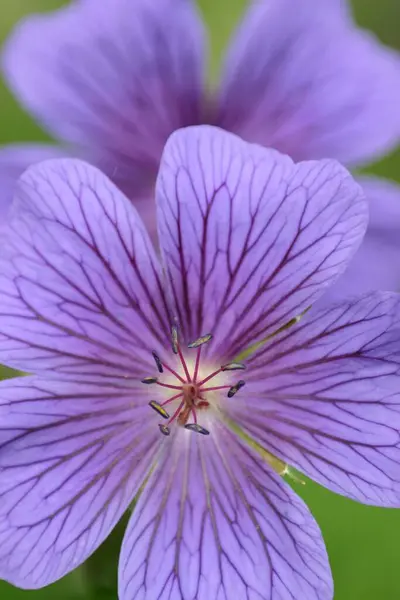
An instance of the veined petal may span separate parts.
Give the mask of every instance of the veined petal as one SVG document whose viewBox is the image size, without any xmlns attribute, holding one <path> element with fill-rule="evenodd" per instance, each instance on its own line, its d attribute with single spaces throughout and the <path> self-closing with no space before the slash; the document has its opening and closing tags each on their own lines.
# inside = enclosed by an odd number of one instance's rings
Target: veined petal
<svg viewBox="0 0 400 600">
<path fill-rule="evenodd" d="M 0 187 L 1 191 L 0 200 L 0 227 L 5 218 L 12 201 L 18 178 L 30 165 L 52 158 L 57 158 L 61 156 L 61 152 L 65 156 L 67 151 L 62 152 L 59 147 L 45 144 L 25 144 L 16 144 L 0 147 Z"/>
<path fill-rule="evenodd" d="M 357 28 L 352 22 L 342 3 L 317 0 L 271 0 L 253 2 L 231 45 L 224 68 L 217 124 L 238 134 L 245 139 L 278 149 L 298 160 L 332 157 L 344 163 L 359 164 L 370 161 L 395 147 L 400 142 L 400 61 L 399 54 L 381 44 L 370 34 Z"/>
<path fill-rule="evenodd" d="M 328 560 L 319 529 L 306 507 L 283 480 L 220 425 L 211 435 L 200 439 L 190 432 L 181 431 L 150 478 L 136 506 L 123 543 L 119 572 L 119 597 L 123 600 L 147 598 L 154 600 L 240 600 L 273 600 L 288 599 L 327 600 L 332 598 L 332 583 Z"/>
<path fill-rule="evenodd" d="M 139 401 L 137 385 L 122 383 L 118 385 L 97 385 L 51 380 L 35 377 L 26 377 L 0 382 L 0 577 L 22 588 L 42 587 L 61 577 L 84 561 L 102 542 L 127 508 L 152 466 L 159 439 L 152 422 L 145 419 L 146 404 Z"/>
<path fill-rule="evenodd" d="M 400 295 L 388 293 L 373 293 L 359 300 L 353 300 L 317 311 L 313 310 L 298 324 L 271 341 L 249 366 L 246 379 L 246 392 L 230 405 L 231 417 L 270 452 L 299 469 L 315 480 L 334 491 L 364 503 L 400 507 Z"/>
<path fill-rule="evenodd" d="M 6 45 L 3 61 L 4 72 L 8 83 L 26 107 L 55 134 L 89 148 L 93 154 L 98 154 L 103 166 L 108 165 L 108 174 L 126 181 L 128 170 L 131 178 L 154 178 L 164 144 L 169 134 L 176 128 L 199 122 L 201 110 L 201 96 L 203 85 L 203 68 L 205 57 L 202 24 L 191 0 L 86 0 L 73 2 L 69 6 L 51 14 L 29 17 L 18 26 Z"/>
<path fill-rule="evenodd" d="M 24 174 L 16 191 L 16 198 L 2 244 L 0 262 L 0 362 L 27 372 L 47 371 L 53 373 L 127 377 L 141 377 L 151 361 L 150 351 L 157 349 L 168 334 L 168 320 L 159 277 L 159 265 L 147 234 L 133 206 L 110 181 L 95 168 L 77 160 L 48 161 L 32 168 Z"/>
<path fill-rule="evenodd" d="M 205 332 L 214 333 L 213 349 L 221 355 L 220 343 L 229 348 L 231 356 L 274 331 L 308 307 L 342 272 L 362 239 L 367 221 L 367 205 L 360 188 L 343 168 L 334 161 L 306 162 L 295 165 L 290 158 L 275 151 L 246 143 L 235 136 L 216 128 L 203 126 L 179 131 L 172 135 L 164 152 L 156 189 L 158 207 L 160 244 L 163 250 L 167 273 L 177 308 L 177 316 L 188 339 L 194 339 Z"/>
<path fill-rule="evenodd" d="M 357 179 L 362 186 L 368 200 L 370 217 L 367 232 L 360 247 L 345 272 L 320 300 L 318 304 L 325 305 L 333 301 L 338 301 L 344 298 L 378 290 L 400 291 L 400 244 L 399 240 L 400 224 L 400 186 L 390 181 L 365 176 Z"/>
</svg>

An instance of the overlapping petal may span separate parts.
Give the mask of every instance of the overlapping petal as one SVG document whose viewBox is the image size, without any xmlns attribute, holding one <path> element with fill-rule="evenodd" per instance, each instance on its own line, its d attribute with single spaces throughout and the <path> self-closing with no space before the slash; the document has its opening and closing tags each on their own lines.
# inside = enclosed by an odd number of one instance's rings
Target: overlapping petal
<svg viewBox="0 0 400 600">
<path fill-rule="evenodd" d="M 25 106 L 54 133 L 68 140 L 90 148 L 92 157 L 97 153 L 102 165 L 117 179 L 143 179 L 154 178 L 163 146 L 169 134 L 179 127 L 199 122 L 201 115 L 201 97 L 203 86 L 203 67 L 205 59 L 202 24 L 191 0 L 107 0 L 80 0 L 52 14 L 32 17 L 21 23 L 7 43 L 3 62 L 5 75 L 11 87 Z"/>
<path fill-rule="evenodd" d="M 358 295 L 377 290 L 400 291 L 400 186 L 392 182 L 370 177 L 361 177 L 359 181 L 368 199 L 370 217 L 367 232 L 359 249 L 343 275 L 324 295 L 319 302 L 325 304 L 353 295 Z"/>
<path fill-rule="evenodd" d="M 393 293 L 373 293 L 362 298 L 314 312 L 267 345 L 251 364 L 246 380 L 246 392 L 230 405 L 231 417 L 237 421 L 268 450 L 330 489 L 365 503 L 398 507 L 400 503 L 400 391 L 399 386 L 400 360 L 400 296 Z"/>
<path fill-rule="evenodd" d="M 194 338 L 208 331 L 214 334 L 214 351 L 220 355 L 228 347 L 232 355 L 270 333 L 308 307 L 345 268 L 361 240 L 365 230 L 367 206 L 361 190 L 344 169 L 334 161 L 308 162 L 295 165 L 290 158 L 274 151 L 247 144 L 235 136 L 213 127 L 186 128 L 171 136 L 164 153 L 156 190 L 158 206 L 160 243 L 163 250 L 167 273 L 177 308 L 177 316 L 187 338 Z"/>
<path fill-rule="evenodd" d="M 328 560 L 318 527 L 303 503 L 280 478 L 273 472 L 249 449 L 245 447 L 221 426 L 215 426 L 211 435 L 200 439 L 186 430 L 179 432 L 149 480 L 136 506 L 124 540 L 120 562 L 120 600 L 131 600 L 135 598 L 198 600 L 292 599 L 327 600 L 332 598 L 332 584 Z"/>
<path fill-rule="evenodd" d="M 276 148 L 298 160 L 332 157 L 344 163 L 360 164 L 378 157 L 400 143 L 400 58 L 396 52 L 381 45 L 373 36 L 355 27 L 342 3 L 310 0 L 271 0 L 267 2 L 254 1 L 241 25 L 228 53 L 223 75 L 219 111 L 217 122 L 220 126 L 237 133 L 245 139 Z"/>
<path fill-rule="evenodd" d="M 138 384 L 127 383 L 98 385 L 49 380 L 37 377 L 26 377 L 0 382 L 0 577 L 22 588 L 42 587 L 59 578 L 85 560 L 102 542 L 127 508 L 145 479 L 153 463 L 159 437 L 153 423 L 145 418 L 146 407 L 138 392 Z"/>
<path fill-rule="evenodd" d="M 147 234 L 133 206 L 110 181 L 95 168 L 77 160 L 47 161 L 26 171 L 16 191 L 16 198 L 1 250 L 0 295 L 0 362 L 25 371 L 37 372 L 46 370 L 54 374 L 100 376 L 141 377 L 148 367 L 151 350 L 159 348 L 168 334 L 168 317 L 159 276 L 159 266 Z"/>
</svg>

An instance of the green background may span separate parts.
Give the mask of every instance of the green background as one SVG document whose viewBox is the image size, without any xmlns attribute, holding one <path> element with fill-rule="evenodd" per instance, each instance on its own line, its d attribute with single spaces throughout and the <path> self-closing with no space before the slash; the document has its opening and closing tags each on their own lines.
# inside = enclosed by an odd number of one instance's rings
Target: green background
<svg viewBox="0 0 400 600">
<path fill-rule="evenodd" d="M 310 482 L 303 486 L 295 485 L 296 489 L 307 502 L 320 525 L 327 545 L 335 581 L 335 600 L 400 600 L 400 510 L 381 509 L 363 506 L 329 492 Z M 83 598 L 116 599 L 116 564 L 119 544 L 123 529 L 123 523 L 101 550 L 82 567 L 61 581 L 45 589 L 37 591 L 22 591 L 0 582 L 0 600 L 41 600 Z M 400 0 L 355 0 L 354 5 L 356 20 L 364 26 L 374 30 L 385 43 L 400 48 Z M 214 77 L 217 72 L 219 59 L 230 33 L 245 7 L 245 0 L 200 0 L 200 4 L 210 29 L 212 50 L 211 70 Z M 6 86 L 0 83 L 0 143 L 47 139 L 40 129 L 18 106 Z M 59 0 L 0 0 L 0 38 L 4 40 L 17 20 L 27 13 L 55 8 L 64 4 Z M 400 181 L 400 150 L 368 170 Z"/>
</svg>

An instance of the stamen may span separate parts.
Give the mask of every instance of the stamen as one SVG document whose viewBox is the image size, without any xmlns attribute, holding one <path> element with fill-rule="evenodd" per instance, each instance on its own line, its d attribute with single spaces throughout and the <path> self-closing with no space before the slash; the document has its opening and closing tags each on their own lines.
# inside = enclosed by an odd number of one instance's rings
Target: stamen
<svg viewBox="0 0 400 600">
<path fill-rule="evenodd" d="M 223 385 L 223 386 L 210 387 L 206 388 L 202 388 L 201 391 L 202 393 L 208 391 L 214 391 L 224 389 L 231 389 L 231 386 L 227 385 Z"/>
<path fill-rule="evenodd" d="M 188 344 L 188 348 L 197 348 L 204 344 L 209 342 L 212 338 L 213 337 L 212 334 L 207 334 L 198 338 L 194 341 Z"/>
<path fill-rule="evenodd" d="M 163 366 L 160 359 L 158 355 L 153 351 L 152 354 L 156 364 L 157 368 L 159 372 L 159 373 L 163 373 Z"/>
<path fill-rule="evenodd" d="M 183 395 L 184 394 L 180 393 L 173 396 L 162 403 L 161 406 L 164 406 L 168 404 L 177 399 Z"/>
<path fill-rule="evenodd" d="M 184 400 L 182 400 L 178 407 L 170 419 L 168 423 L 169 424 L 173 422 L 181 411 L 184 405 Z"/>
<path fill-rule="evenodd" d="M 186 424 L 185 427 L 187 429 L 203 435 L 209 435 L 209 431 L 196 423 L 188 423 L 190 424 Z"/>
<path fill-rule="evenodd" d="M 186 383 L 186 380 L 182 377 L 174 370 L 164 363 L 162 363 L 162 366 L 172 374 L 183 383 Z"/>
<path fill-rule="evenodd" d="M 181 386 L 177 386 L 163 383 L 158 381 L 156 381 L 156 384 L 159 386 L 171 389 L 181 390 L 182 389 Z"/>
<path fill-rule="evenodd" d="M 227 393 L 228 398 L 232 398 L 245 384 L 245 381 L 241 380 L 229 389 L 228 394 Z"/>
<path fill-rule="evenodd" d="M 170 435 L 170 431 L 169 427 L 165 425 L 159 424 L 158 426 L 160 430 L 160 431 L 163 435 L 168 436 Z"/>
<path fill-rule="evenodd" d="M 222 369 L 221 368 L 213 372 L 208 376 L 197 384 L 200 386 L 201 386 L 208 381 L 220 373 Z"/>
<path fill-rule="evenodd" d="M 149 406 L 155 410 L 159 415 L 165 419 L 168 419 L 170 415 L 168 413 L 159 403 L 153 400 L 149 402 Z"/>
<path fill-rule="evenodd" d="M 221 371 L 228 371 L 241 370 L 245 370 L 246 368 L 246 366 L 242 363 L 236 362 L 232 362 L 221 366 Z"/>
<path fill-rule="evenodd" d="M 174 353 L 174 354 L 178 354 L 178 331 L 176 326 L 173 326 L 171 331 L 172 349 Z"/>
<path fill-rule="evenodd" d="M 202 346 L 199 346 L 197 352 L 195 367 L 193 379 L 193 382 L 196 383 L 199 367 L 200 363 L 200 359 Z"/>
<path fill-rule="evenodd" d="M 191 382 L 190 374 L 189 373 L 185 360 L 183 356 L 179 344 L 177 347 L 179 356 L 187 379 L 187 381 Z"/>
<path fill-rule="evenodd" d="M 175 390 L 174 395 L 161 402 L 154 400 L 149 401 L 149 406 L 161 417 L 168 420 L 166 424 L 157 424 L 162 435 L 169 436 L 171 432 L 170 426 L 173 421 L 177 425 L 203 435 L 209 435 L 209 431 L 200 425 L 197 420 L 197 411 L 211 407 L 206 392 L 222 390 L 227 390 L 227 397 L 232 398 L 246 383 L 241 379 L 233 385 L 215 385 L 211 387 L 202 386 L 222 372 L 229 371 L 243 370 L 247 367 L 237 359 L 221 365 L 218 369 L 210 374 L 201 381 L 197 381 L 200 369 L 202 347 L 212 339 L 212 334 L 205 334 L 188 344 L 188 348 L 197 350 L 193 375 L 191 376 L 179 343 L 179 330 L 175 324 L 171 329 L 171 340 L 173 353 L 178 355 L 184 372 L 182 375 L 164 363 L 156 352 L 152 350 L 152 355 L 156 365 L 158 373 L 170 372 L 176 380 L 171 383 L 159 382 L 158 377 L 150 376 L 146 377 L 141 380 L 143 384 L 155 384 L 164 388 Z M 171 418 L 165 406 L 177 400 L 179 404 Z M 192 423 L 187 423 L 191 415 Z"/>
<path fill-rule="evenodd" d="M 158 383 L 158 379 L 155 377 L 148 376 L 150 377 L 145 377 L 145 378 L 141 380 L 141 383 L 149 385 L 150 384 Z M 160 383 L 159 385 L 161 385 Z"/>
</svg>

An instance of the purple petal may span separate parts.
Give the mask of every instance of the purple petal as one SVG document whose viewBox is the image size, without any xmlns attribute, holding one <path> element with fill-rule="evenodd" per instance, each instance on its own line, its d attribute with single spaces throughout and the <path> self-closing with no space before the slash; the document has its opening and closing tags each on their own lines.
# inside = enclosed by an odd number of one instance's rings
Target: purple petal
<svg viewBox="0 0 400 600">
<path fill-rule="evenodd" d="M 22 144 L 20 145 L 11 145 L 0 148 L 0 184 L 1 188 L 0 207 L 0 220 L 2 221 L 5 217 L 11 204 L 15 189 L 17 180 L 20 176 L 30 165 L 52 158 L 61 156 L 61 149 L 54 146 L 42 144 Z"/>
<path fill-rule="evenodd" d="M 116 386 L 53 381 L 32 376 L 0 382 L 0 577 L 20 587 L 27 588 L 42 587 L 61 577 L 84 561 L 102 542 L 127 508 L 143 482 L 153 462 L 159 438 L 153 423 L 146 424 L 145 414 L 146 406 L 131 400 L 138 397 L 138 387 L 127 383 Z"/>
<path fill-rule="evenodd" d="M 400 295 L 388 293 L 373 293 L 361 299 L 330 307 L 320 311 L 314 311 L 280 337 L 270 341 L 261 354 L 255 358 L 246 378 L 246 392 L 231 404 L 231 417 L 238 422 L 268 450 L 286 462 L 298 468 L 312 478 L 332 490 L 364 503 L 400 507 Z"/>
<path fill-rule="evenodd" d="M 163 146 L 169 134 L 178 127 L 199 122 L 203 81 L 204 50 L 202 25 L 191 0 L 114 0 L 84 0 L 70 5 L 49 15 L 30 17 L 20 24 L 7 43 L 3 62 L 5 75 L 11 87 L 27 108 L 56 135 L 89 148 L 92 156 L 97 153 L 103 165 L 107 165 L 109 174 L 125 180 L 135 175 L 144 179 L 154 178 Z"/>
<path fill-rule="evenodd" d="M 168 275 L 177 306 L 177 315 L 188 340 L 210 331 L 226 349 L 228 345 L 232 356 L 302 312 L 343 270 L 361 241 L 366 225 L 366 204 L 360 188 L 336 161 L 307 162 L 296 165 L 287 156 L 242 141 L 236 136 L 215 128 L 203 126 L 198 128 L 188 128 L 172 135 L 164 153 L 156 190 L 159 215 L 159 233 Z"/>
<path fill-rule="evenodd" d="M 314 0 L 271 0 L 253 3 L 232 44 L 225 64 L 217 123 L 222 127 L 234 131 L 245 139 L 276 148 L 298 160 L 332 157 L 344 163 L 358 164 L 373 160 L 397 145 L 400 139 L 400 62 L 398 54 L 382 45 L 371 35 L 355 27 L 343 7 L 334 2 Z"/>
<path fill-rule="evenodd" d="M 332 582 L 327 556 L 318 526 L 303 503 L 280 477 L 269 469 L 250 449 L 245 447 L 221 426 L 215 429 L 210 436 L 198 438 L 195 434 L 186 431 L 177 436 L 149 480 L 136 506 L 123 543 L 119 571 L 119 597 L 123 600 L 142 598 L 157 600 L 180 599 L 184 600 L 285 599 L 330 600 L 332 596 Z"/>
<path fill-rule="evenodd" d="M 359 180 L 369 201 L 370 218 L 367 232 L 359 249 L 343 275 L 332 288 L 330 288 L 320 301 L 321 305 L 340 300 L 346 296 L 356 295 L 378 290 L 400 290 L 400 246 L 399 242 L 400 220 L 400 186 L 388 181 L 363 176 Z"/>
<path fill-rule="evenodd" d="M 43 370 L 73 375 L 85 373 L 98 376 L 143 377 L 143 370 L 153 366 L 150 350 L 157 350 L 169 334 L 167 314 L 159 276 L 159 266 L 147 234 L 133 206 L 110 181 L 95 168 L 77 160 L 47 161 L 28 170 L 21 179 L 3 244 L 0 264 L 0 362 L 24 371 L 37 372 Z"/>
</svg>

